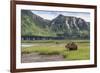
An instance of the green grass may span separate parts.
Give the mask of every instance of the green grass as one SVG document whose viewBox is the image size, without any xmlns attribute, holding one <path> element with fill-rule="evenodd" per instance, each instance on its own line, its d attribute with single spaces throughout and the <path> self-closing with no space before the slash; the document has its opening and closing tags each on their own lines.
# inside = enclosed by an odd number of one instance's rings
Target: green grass
<svg viewBox="0 0 100 73">
<path fill-rule="evenodd" d="M 71 42 L 82 43 L 89 43 L 89 40 L 33 40 L 35 41 L 31 40 L 33 41 L 27 40 L 21 41 L 23 43 L 67 43 L 73 41 Z"/>
<path fill-rule="evenodd" d="M 59 45 L 53 44 L 54 45 L 50 44 L 52 45 L 48 44 L 50 45 L 46 44 L 42 45 L 44 44 L 41 45 L 41 44 L 37 46 L 28 47 L 28 48 L 23 47 L 22 49 L 22 53 L 25 53 L 23 54 L 28 53 L 37 52 L 41 54 L 47 54 L 47 55 L 51 54 L 49 55 L 54 54 L 60 54 L 60 52 L 64 51 L 65 47 L 64 49 L 64 46 L 59 47 L 61 46 L 57 47 Z"/>
<path fill-rule="evenodd" d="M 69 41 L 64 40 L 58 41 L 60 40 L 48 40 L 50 41 L 46 40 L 42 41 L 44 40 L 40 41 L 35 41 L 30 43 L 33 44 L 31 43 L 35 44 L 35 43 L 39 45 L 28 47 L 22 47 L 21 51 L 22 49 L 22 54 L 27 54 L 31 53 L 36 52 L 41 55 L 62 55 L 63 56 L 65 60 L 86 60 L 90 58 L 90 50 L 89 45 L 90 47 L 89 42 L 88 40 L 72 40 L 77 43 L 78 47 L 78 50 L 70 51 L 66 50 L 65 46 Z M 57 42 L 59 43 L 56 43 Z"/>
</svg>

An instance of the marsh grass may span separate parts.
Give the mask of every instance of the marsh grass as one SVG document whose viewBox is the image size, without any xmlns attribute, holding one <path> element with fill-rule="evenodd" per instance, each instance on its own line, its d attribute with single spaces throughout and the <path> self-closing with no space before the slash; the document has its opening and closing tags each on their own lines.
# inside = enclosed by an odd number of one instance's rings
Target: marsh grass
<svg viewBox="0 0 100 73">
<path fill-rule="evenodd" d="M 57 44 L 62 43 L 67 43 L 73 41 L 71 42 L 84 43 L 89 43 L 89 40 L 25 40 L 23 41 L 22 39 L 21 43 L 59 43 Z"/>
<path fill-rule="evenodd" d="M 42 41 L 41 40 L 42 44 L 37 42 L 39 42 L 38 40 L 36 43 L 36 41 L 32 44 L 37 43 L 39 44 L 36 46 L 26 47 L 22 47 L 21 52 L 22 50 L 22 54 L 28 54 L 36 52 L 37 53 L 40 55 L 62 55 L 65 60 L 85 60 L 90 59 L 90 46 L 89 48 L 90 44 L 89 46 L 89 41 L 79 40 L 73 41 L 76 42 L 78 46 L 78 50 L 70 51 L 65 48 L 65 46 L 69 41 L 66 42 L 65 40 L 63 41 L 48 41 L 44 40 L 46 41 Z M 60 43 L 55 43 L 58 42 Z M 43 43 L 44 42 L 46 43 Z"/>
</svg>

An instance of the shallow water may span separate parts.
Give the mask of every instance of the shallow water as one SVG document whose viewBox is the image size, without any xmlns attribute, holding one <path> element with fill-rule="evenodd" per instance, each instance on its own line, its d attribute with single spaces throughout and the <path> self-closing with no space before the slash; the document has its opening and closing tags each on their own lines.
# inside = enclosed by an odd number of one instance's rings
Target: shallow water
<svg viewBox="0 0 100 73">
<path fill-rule="evenodd" d="M 36 44 L 26 43 L 22 43 L 21 46 L 24 47 L 30 47 L 35 45 Z"/>
</svg>

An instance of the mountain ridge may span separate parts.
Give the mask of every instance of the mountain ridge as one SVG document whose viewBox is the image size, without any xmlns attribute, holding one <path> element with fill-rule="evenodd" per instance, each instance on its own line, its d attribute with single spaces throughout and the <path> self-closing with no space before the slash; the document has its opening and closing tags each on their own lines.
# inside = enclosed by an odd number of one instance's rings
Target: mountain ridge
<svg viewBox="0 0 100 73">
<path fill-rule="evenodd" d="M 90 28 L 90 23 L 85 21 L 84 19 L 75 17 L 73 16 L 67 16 L 60 14 L 58 16 L 51 20 L 48 20 L 43 18 L 38 15 L 37 15 L 29 10 L 22 10 L 21 13 L 21 21 L 22 19 L 21 24 L 22 30 L 21 28 L 22 33 L 21 31 L 22 36 L 27 36 L 25 35 L 32 36 L 32 35 L 39 36 L 51 36 L 64 37 L 68 38 L 69 37 L 73 37 L 71 38 L 75 37 L 79 38 L 80 36 L 80 38 L 84 36 L 85 38 L 89 38 L 90 31 L 89 26 Z"/>
</svg>

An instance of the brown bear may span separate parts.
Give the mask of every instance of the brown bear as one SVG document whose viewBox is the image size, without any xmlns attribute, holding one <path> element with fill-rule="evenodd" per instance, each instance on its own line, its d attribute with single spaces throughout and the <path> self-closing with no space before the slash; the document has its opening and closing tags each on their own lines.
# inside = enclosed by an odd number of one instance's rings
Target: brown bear
<svg viewBox="0 0 100 73">
<path fill-rule="evenodd" d="M 65 44 L 65 49 L 66 47 L 69 51 L 72 50 L 77 50 L 78 48 L 78 46 L 73 42 L 68 43 L 66 46 Z"/>
</svg>

